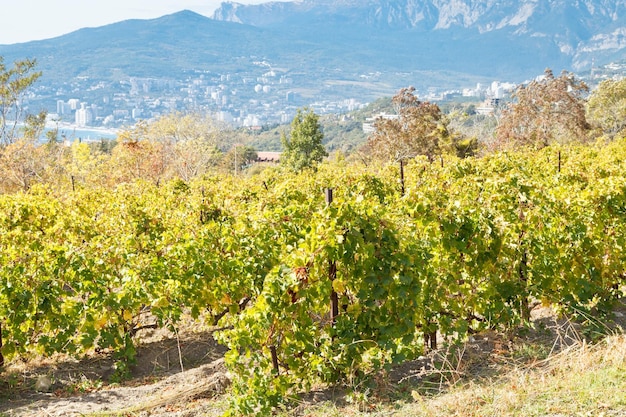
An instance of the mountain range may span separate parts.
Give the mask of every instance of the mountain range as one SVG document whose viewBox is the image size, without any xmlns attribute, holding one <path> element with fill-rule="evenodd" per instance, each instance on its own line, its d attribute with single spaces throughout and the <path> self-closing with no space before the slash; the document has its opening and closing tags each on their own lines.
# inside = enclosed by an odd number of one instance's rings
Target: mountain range
<svg viewBox="0 0 626 417">
<path fill-rule="evenodd" d="M 626 0 L 303 0 L 290 2 L 272 2 L 256 5 L 243 5 L 232 2 L 225 3 L 214 13 L 213 19 L 292 33 L 300 39 L 316 40 L 322 34 L 328 39 L 362 38 L 382 47 L 389 44 L 395 50 L 419 56 L 420 60 L 410 60 L 414 65 L 455 70 L 478 70 L 483 74 L 505 75 L 499 68 L 504 67 L 508 74 L 511 67 L 517 67 L 523 72 L 544 66 L 561 67 L 574 70 L 589 68 L 593 59 L 602 62 L 623 58 L 626 45 Z M 450 53 L 459 58 L 455 60 L 445 59 Z"/>
<path fill-rule="evenodd" d="M 560 70 L 585 71 L 592 66 L 623 60 L 626 56 L 626 0 L 301 0 L 247 5 L 226 1 L 210 18 L 186 11 L 150 20 L 130 20 L 96 28 L 86 28 L 53 39 L 10 45 L 0 45 L 0 55 L 8 62 L 26 57 L 35 57 L 48 82 L 60 82 L 70 77 L 90 77 L 106 79 L 121 79 L 125 77 L 181 77 L 192 70 L 222 73 L 245 72 L 261 60 L 298 80 L 302 88 L 322 91 L 324 86 L 333 93 L 359 90 L 364 95 L 376 96 L 410 84 L 422 89 L 433 85 L 457 87 L 476 80 L 497 79 L 516 82 L 534 77 L 550 66 L 557 74 Z"/>
</svg>

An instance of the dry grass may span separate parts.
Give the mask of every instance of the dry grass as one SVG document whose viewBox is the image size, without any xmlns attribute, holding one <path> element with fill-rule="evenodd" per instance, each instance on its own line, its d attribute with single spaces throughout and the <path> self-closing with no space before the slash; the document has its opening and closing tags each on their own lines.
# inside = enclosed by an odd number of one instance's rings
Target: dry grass
<svg viewBox="0 0 626 417">
<path fill-rule="evenodd" d="M 578 338 L 576 332 L 568 325 L 566 334 L 557 334 L 550 345 L 548 339 L 527 341 L 520 344 L 520 340 L 508 341 L 491 334 L 480 341 L 491 345 L 490 352 L 474 350 L 471 343 L 432 357 L 439 367 L 423 370 L 414 381 L 404 380 L 394 387 L 394 393 L 386 398 L 361 396 L 358 404 L 341 404 L 331 401 L 302 405 L 294 415 L 311 417 L 390 416 L 458 417 L 549 416 L 626 416 L 626 336 L 618 333 L 592 345 Z"/>
<path fill-rule="evenodd" d="M 427 417 L 488 416 L 554 416 L 626 416 L 626 336 L 616 334 L 594 345 L 581 342 L 573 344 L 559 352 L 553 352 L 546 359 L 534 360 L 527 355 L 527 363 L 516 357 L 515 352 L 493 352 L 481 357 L 469 345 L 450 353 L 449 359 L 442 362 L 443 354 L 433 355 L 429 360 L 439 363 L 440 369 L 424 369 L 418 382 L 409 377 L 393 386 L 387 386 L 384 395 L 373 391 L 360 397 L 337 392 L 333 399 L 311 400 L 295 409 L 279 415 L 309 417 L 379 417 L 422 416 Z M 219 416 L 224 410 L 224 396 L 217 399 L 200 400 L 194 403 L 162 403 L 148 411 L 145 406 L 110 412 L 87 414 L 92 417 L 131 416 L 184 416 L 188 417 Z M 484 375 L 489 369 L 495 369 L 492 374 Z"/>
<path fill-rule="evenodd" d="M 418 394 L 414 394 L 415 404 L 406 403 L 403 407 L 406 412 L 398 415 L 449 416 L 503 416 L 592 415 L 626 415 L 626 339 L 623 335 L 609 338 L 595 346 L 590 346 L 585 343 L 573 346 L 542 361 L 527 366 L 511 369 L 505 374 L 486 381 L 470 382 L 436 398 L 425 398 Z"/>
</svg>

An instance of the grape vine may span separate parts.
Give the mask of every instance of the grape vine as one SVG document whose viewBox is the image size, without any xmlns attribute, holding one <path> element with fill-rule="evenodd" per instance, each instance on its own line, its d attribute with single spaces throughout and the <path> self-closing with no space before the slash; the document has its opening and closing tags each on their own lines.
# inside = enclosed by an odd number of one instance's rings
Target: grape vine
<svg viewBox="0 0 626 417">
<path fill-rule="evenodd" d="M 447 159 L 433 164 L 418 158 L 405 165 L 361 168 L 339 164 L 322 164 L 318 171 L 297 174 L 271 169 L 252 177 L 205 178 L 188 182 L 174 181 L 159 186 L 141 181 L 113 187 L 86 187 L 63 193 L 41 185 L 27 192 L 0 196 L 0 364 L 21 355 L 62 353 L 81 354 L 94 349 L 110 350 L 124 364 L 135 356 L 135 334 L 144 327 L 178 326 L 186 316 L 220 328 L 215 337 L 230 349 L 226 359 L 235 376 L 232 412 L 264 414 L 315 384 L 351 383 L 422 354 L 426 345 L 463 340 L 469 333 L 488 328 L 508 328 L 528 322 L 532 302 L 547 303 L 562 311 L 583 316 L 609 313 L 615 300 L 623 294 L 626 259 L 626 181 L 624 167 L 626 143 L 622 139 L 604 147 L 550 147 L 537 152 L 498 153 L 479 159 Z M 332 204 L 325 201 L 323 189 L 333 189 Z"/>
</svg>

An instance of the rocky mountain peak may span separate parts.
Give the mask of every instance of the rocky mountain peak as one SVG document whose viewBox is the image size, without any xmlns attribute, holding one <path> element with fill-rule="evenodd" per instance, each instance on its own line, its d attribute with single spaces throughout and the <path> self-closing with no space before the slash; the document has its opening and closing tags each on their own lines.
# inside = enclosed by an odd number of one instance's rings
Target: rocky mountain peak
<svg viewBox="0 0 626 417">
<path fill-rule="evenodd" d="M 233 2 L 226 2 L 215 12 L 213 19 L 269 28 L 289 28 L 299 33 L 332 33 L 340 27 L 342 36 L 349 36 L 349 27 L 354 28 L 354 37 L 368 32 L 372 36 L 385 37 L 389 31 L 406 31 L 410 33 L 431 33 L 445 43 L 463 37 L 481 35 L 475 41 L 487 40 L 496 49 L 505 52 L 512 40 L 548 50 L 554 48 L 570 60 L 574 69 L 589 66 L 593 55 L 601 60 L 610 56 L 620 58 L 624 49 L 623 33 L 626 33 L 626 0 L 339 0 L 301 0 L 288 2 L 270 2 L 257 5 L 244 5 Z"/>
</svg>

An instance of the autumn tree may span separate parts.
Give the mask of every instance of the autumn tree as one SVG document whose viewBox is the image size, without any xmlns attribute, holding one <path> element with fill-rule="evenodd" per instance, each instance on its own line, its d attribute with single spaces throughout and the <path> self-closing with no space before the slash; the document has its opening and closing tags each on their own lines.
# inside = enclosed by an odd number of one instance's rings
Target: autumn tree
<svg viewBox="0 0 626 417">
<path fill-rule="evenodd" d="M 164 168 L 167 176 L 180 178 L 187 181 L 194 177 L 204 174 L 211 168 L 217 166 L 222 155 L 222 148 L 226 147 L 224 136 L 224 127 L 207 115 L 196 113 L 185 114 L 176 112 L 161 117 L 147 125 L 145 139 L 158 144 L 162 147 Z"/>
<path fill-rule="evenodd" d="M 283 150 L 280 161 L 282 165 L 286 166 L 295 171 L 299 171 L 305 168 L 313 167 L 328 155 L 322 143 L 324 136 L 319 121 L 319 117 L 311 110 L 304 109 L 299 109 L 291 124 L 291 130 L 289 136 L 283 133 L 281 139 Z"/>
<path fill-rule="evenodd" d="M 102 169 L 104 161 L 109 158 L 105 156 L 95 148 L 86 143 L 79 141 L 74 141 L 68 149 L 65 167 L 67 179 L 74 190 L 79 185 L 99 185 L 105 182 L 103 177 L 107 175 L 106 170 Z"/>
<path fill-rule="evenodd" d="M 47 112 L 42 110 L 38 115 L 28 114 L 24 120 L 24 126 L 21 130 L 21 138 L 16 132 L 10 134 L 0 148 L 0 185 L 3 190 L 8 191 L 22 190 L 27 191 L 34 182 L 41 182 L 58 174 L 62 169 L 63 165 L 61 160 L 56 160 L 63 154 L 63 150 L 51 144 L 47 146 L 38 146 L 38 141 L 45 128 Z"/>
<path fill-rule="evenodd" d="M 108 171 L 112 174 L 110 180 L 114 182 L 126 182 L 141 179 L 147 180 L 157 184 L 163 179 L 166 167 L 164 147 L 163 143 L 147 140 L 147 131 L 148 127 L 146 123 L 141 122 L 136 124 L 133 128 L 122 131 L 117 138 L 118 144 L 112 151 L 111 157 L 109 161 L 110 166 Z"/>
<path fill-rule="evenodd" d="M 29 88 L 41 77 L 42 73 L 34 70 L 37 62 L 33 59 L 26 59 L 15 62 L 12 67 L 7 67 L 4 62 L 4 58 L 0 56 L 0 187 L 4 191 L 29 190 L 33 183 L 46 181 L 55 176 L 63 169 L 59 161 L 63 154 L 63 149 L 53 146 L 39 146 L 37 143 L 46 126 L 47 111 L 42 111 L 38 114 L 25 114 L 24 100 Z M 21 122 L 25 123 L 23 128 L 18 127 Z"/>
<path fill-rule="evenodd" d="M 18 140 L 5 146 L 0 153 L 0 189 L 4 192 L 27 191 L 31 186 L 35 182 L 41 181 L 44 175 L 45 165 L 42 158 L 41 151 L 33 142 L 25 140 Z"/>
<path fill-rule="evenodd" d="M 593 127 L 600 130 L 603 134 L 611 138 L 624 131 L 626 127 L 626 77 L 619 80 L 608 79 L 604 81 L 594 90 L 589 98 L 587 105 L 587 115 L 590 122 Z"/>
<path fill-rule="evenodd" d="M 200 141 L 208 143 L 217 148 L 223 144 L 223 137 L 221 134 L 224 128 L 208 115 L 200 113 L 189 113 L 173 112 L 162 116 L 148 124 L 148 128 L 146 132 L 150 140 L 158 142 L 173 144 L 194 141 Z"/>
<path fill-rule="evenodd" d="M 56 143 L 39 144 L 32 140 L 20 138 L 11 143 L 0 148 L 0 192 L 28 191 L 35 183 L 58 184 L 59 179 L 67 172 L 65 167 L 68 151 L 66 147 Z M 69 182 L 69 177 L 65 179 Z"/>
<path fill-rule="evenodd" d="M 4 64 L 4 59 L 0 55 L 0 145 L 7 145 L 14 142 L 19 137 L 18 122 L 24 118 L 22 103 L 27 90 L 37 81 L 42 74 L 41 72 L 35 71 L 36 61 L 31 59 L 25 59 L 14 63 L 13 67 L 9 68 Z"/>
<path fill-rule="evenodd" d="M 520 146 L 532 146 L 538 148 L 544 147 L 554 143 L 566 143 L 584 140 L 589 129 L 589 125 L 586 118 L 583 94 L 588 91 L 587 85 L 568 72 L 564 72 L 556 78 L 551 70 L 547 69 L 543 77 L 524 85 L 520 85 L 514 92 L 512 96 L 515 101 L 510 107 L 503 112 L 499 125 L 496 130 L 496 136 L 497 146 L 501 148 L 514 148 Z"/>
<path fill-rule="evenodd" d="M 23 136 L 26 139 L 37 141 L 44 131 L 46 126 L 46 121 L 48 113 L 44 110 L 37 114 L 27 114 L 24 121 Z"/>
<path fill-rule="evenodd" d="M 392 102 L 396 113 L 395 117 L 379 117 L 374 124 L 375 131 L 371 134 L 366 145 L 371 154 L 379 159 L 398 161 L 413 158 L 419 155 L 426 155 L 431 161 L 449 145 L 450 135 L 447 126 L 447 121 L 440 108 L 436 104 L 420 101 L 415 94 L 415 87 L 409 87 L 401 90 L 393 97 Z"/>
<path fill-rule="evenodd" d="M 161 117 L 149 123 L 145 122 L 139 123 L 132 128 L 123 131 L 118 138 L 119 145 L 112 151 L 112 164 L 118 165 L 118 169 L 114 169 L 119 175 L 119 181 L 135 178 L 142 178 L 158 183 L 162 180 L 173 178 L 179 178 L 186 181 L 205 173 L 210 169 L 217 166 L 222 156 L 221 148 L 226 146 L 222 127 L 207 116 L 200 114 L 192 114 L 172 113 Z"/>
</svg>

